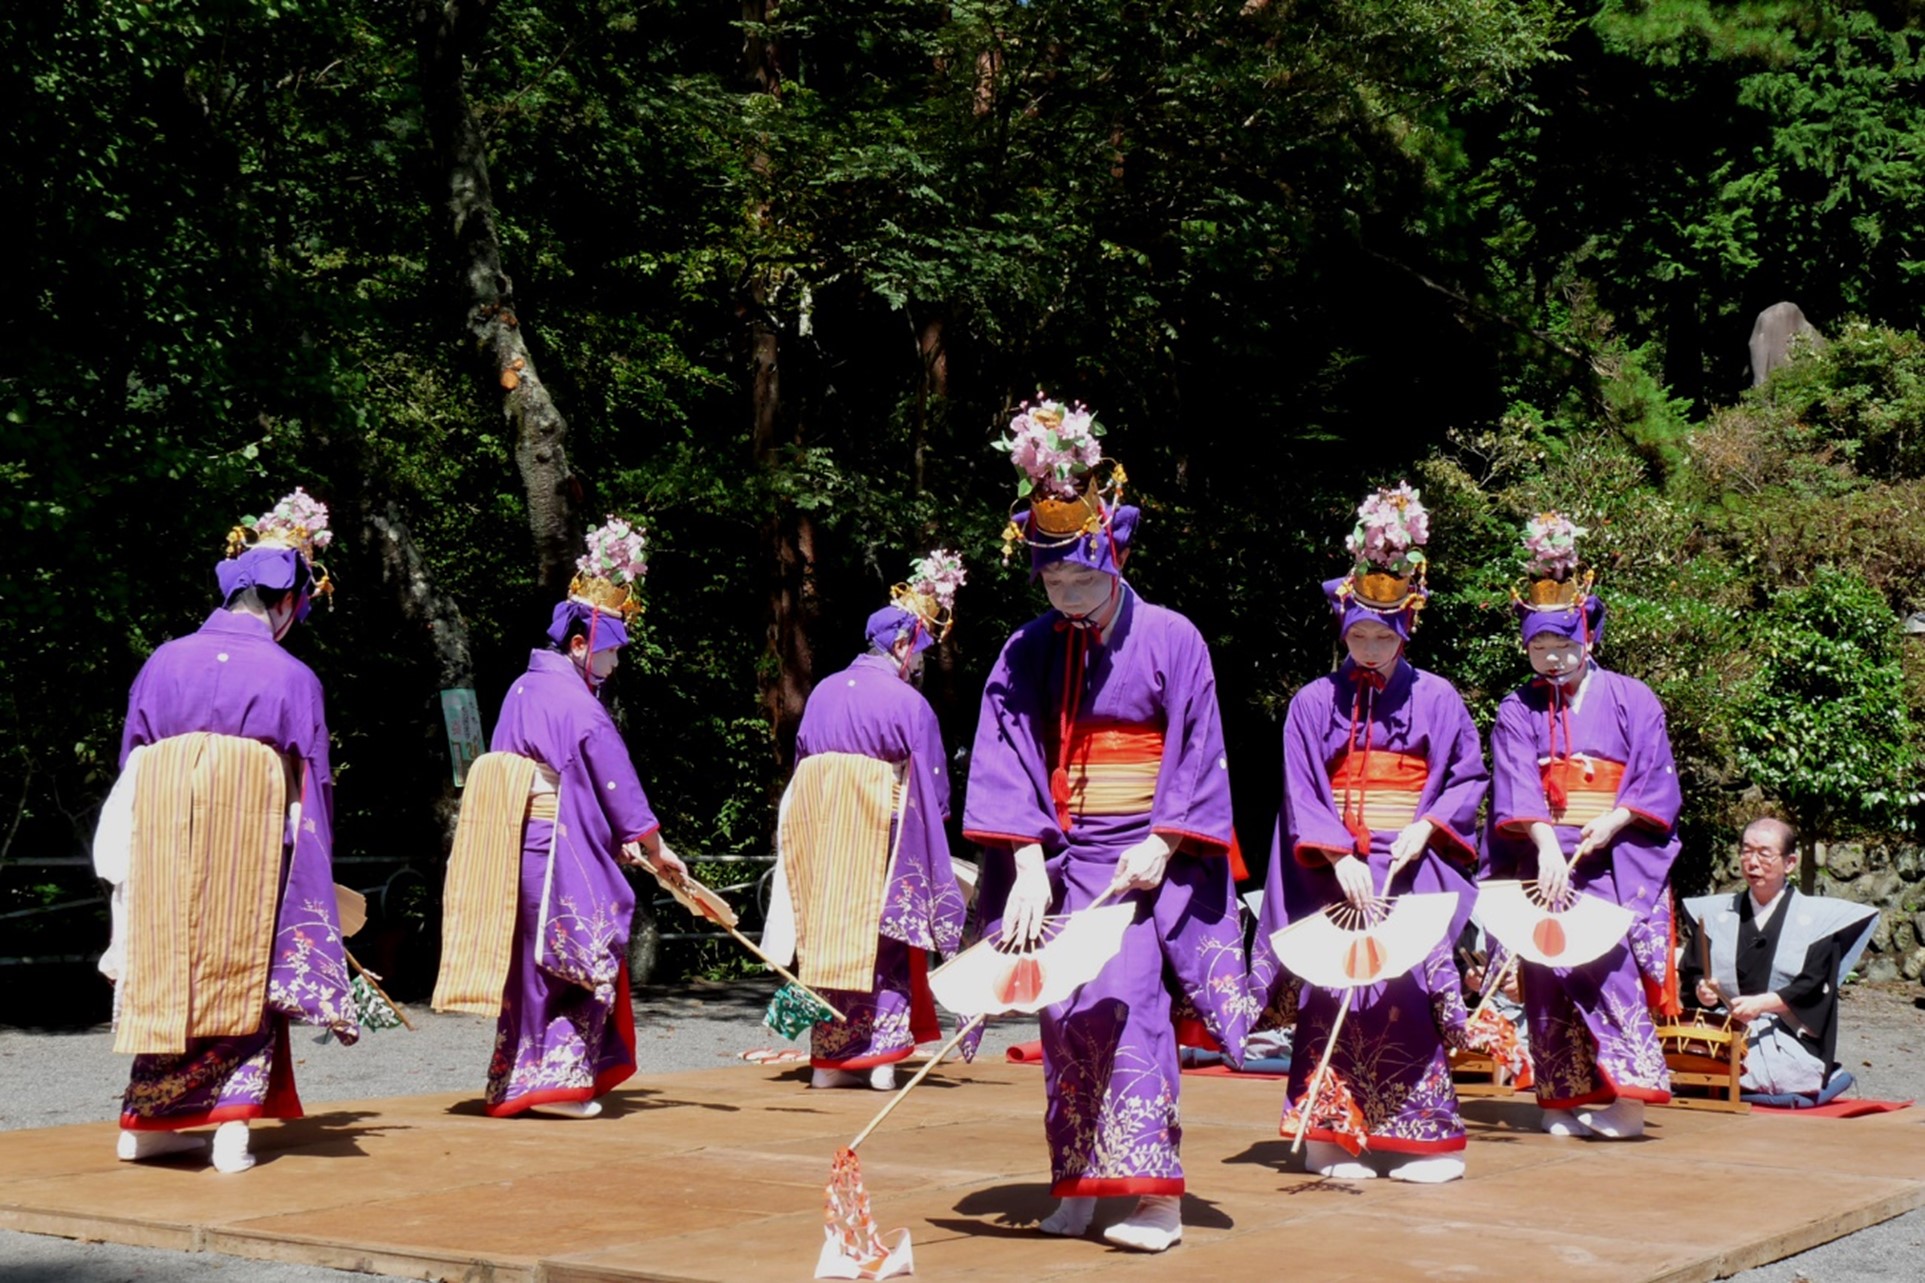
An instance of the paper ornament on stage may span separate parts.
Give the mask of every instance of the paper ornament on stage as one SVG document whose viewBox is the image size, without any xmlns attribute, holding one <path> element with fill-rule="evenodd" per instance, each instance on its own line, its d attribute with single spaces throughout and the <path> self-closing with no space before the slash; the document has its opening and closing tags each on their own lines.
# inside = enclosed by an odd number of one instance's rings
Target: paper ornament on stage
<svg viewBox="0 0 1925 1283">
<path fill-rule="evenodd" d="M 1529 962 L 1560 968 L 1576 967 L 1597 959 L 1625 938 L 1635 918 L 1631 909 L 1583 892 L 1576 892 L 1565 907 L 1554 909 L 1537 897 L 1536 884 L 1512 880 L 1481 883 L 1473 916 L 1512 953 Z"/>
<path fill-rule="evenodd" d="M 1424 959 L 1445 936 L 1457 906 L 1457 892 L 1408 893 L 1375 902 L 1368 913 L 1341 902 L 1272 933 L 1271 944 L 1283 965 L 1304 981 L 1323 988 L 1344 989 L 1379 983 L 1403 975 Z"/>
<path fill-rule="evenodd" d="M 854 1151 L 846 1148 L 838 1153 L 827 1188 L 824 1241 L 815 1272 L 816 1279 L 877 1280 L 913 1273 L 913 1256 L 908 1229 L 899 1229 L 886 1238 L 876 1226 Z"/>
<path fill-rule="evenodd" d="M 1137 908 L 1126 902 L 1046 919 L 1043 943 L 1026 949 L 1009 949 L 998 939 L 983 940 L 928 975 L 930 988 L 937 1001 L 956 1014 L 974 1016 L 1010 1012 L 1033 1013 L 1069 997 L 1078 987 L 1094 978 L 1108 960 L 1116 955 Z"/>
</svg>

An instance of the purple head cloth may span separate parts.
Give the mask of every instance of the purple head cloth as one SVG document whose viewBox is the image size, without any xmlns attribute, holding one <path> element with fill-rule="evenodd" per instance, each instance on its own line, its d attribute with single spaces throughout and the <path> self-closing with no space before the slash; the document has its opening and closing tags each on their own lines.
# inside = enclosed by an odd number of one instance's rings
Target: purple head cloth
<svg viewBox="0 0 1925 1283">
<path fill-rule="evenodd" d="M 1409 642 L 1415 612 L 1408 608 L 1389 611 L 1375 609 L 1360 602 L 1354 593 L 1339 597 L 1338 589 L 1350 579 L 1350 575 L 1323 582 L 1322 587 L 1327 600 L 1340 621 L 1340 636 L 1346 633 L 1355 625 L 1366 620 L 1378 623 L 1390 629 L 1402 640 Z M 1427 590 L 1418 589 L 1427 596 Z"/>
<path fill-rule="evenodd" d="M 1051 538 L 1047 544 L 1029 542 L 1032 581 L 1047 565 L 1064 562 L 1080 565 L 1111 575 L 1122 575 L 1114 555 L 1129 548 L 1141 514 L 1137 506 L 1126 504 L 1104 509 L 1110 517 L 1107 533 L 1101 530 L 1062 541 Z M 1029 511 L 1020 511 L 1011 518 L 1027 537 L 1031 516 Z"/>
<path fill-rule="evenodd" d="M 593 636 L 589 643 L 591 652 L 619 648 L 628 644 L 629 639 L 620 615 L 597 610 L 592 605 L 570 599 L 558 604 L 554 610 L 548 635 L 556 647 L 564 647 L 570 626 L 574 621 L 579 620 L 586 624 L 593 618 Z"/>
<path fill-rule="evenodd" d="M 866 638 L 873 647 L 886 653 L 891 651 L 897 641 L 910 636 L 915 638 L 911 653 L 919 653 L 935 643 L 927 627 L 918 627 L 919 620 L 913 613 L 895 605 L 887 605 L 869 615 L 865 628 Z"/>
<path fill-rule="evenodd" d="M 1521 639 L 1528 644 L 1531 638 L 1544 633 L 1551 633 L 1590 645 L 1597 643 L 1603 629 L 1606 609 L 1601 599 L 1593 594 L 1586 597 L 1581 607 L 1562 607 L 1551 609 L 1534 609 L 1524 603 L 1515 603 L 1514 608 L 1520 616 Z"/>
<path fill-rule="evenodd" d="M 238 556 L 224 559 L 216 565 L 216 574 L 224 602 L 231 600 L 236 593 L 249 588 L 276 590 L 295 589 L 299 597 L 296 618 L 303 620 L 307 617 L 315 584 L 311 568 L 298 549 L 275 546 L 255 546 L 248 548 Z"/>
</svg>

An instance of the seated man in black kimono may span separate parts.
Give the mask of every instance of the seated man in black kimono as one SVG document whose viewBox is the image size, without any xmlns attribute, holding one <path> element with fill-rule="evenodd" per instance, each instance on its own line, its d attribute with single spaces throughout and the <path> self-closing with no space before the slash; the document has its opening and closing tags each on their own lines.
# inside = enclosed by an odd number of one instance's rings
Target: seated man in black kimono
<svg viewBox="0 0 1925 1283">
<path fill-rule="evenodd" d="M 1747 1098 L 1775 1104 L 1808 1105 L 1828 1100 L 1850 1085 L 1851 1077 L 1835 1065 L 1839 983 L 1868 943 L 1878 918 L 1876 909 L 1835 898 L 1804 895 L 1790 884 L 1797 859 L 1794 831 L 1780 819 L 1756 819 L 1744 832 L 1740 856 L 1746 890 L 1686 900 L 1682 924 L 1693 932 L 1680 963 L 1680 991 L 1702 1008 L 1722 1009 L 1747 1027 L 1747 1048 L 1742 1083 Z"/>
</svg>

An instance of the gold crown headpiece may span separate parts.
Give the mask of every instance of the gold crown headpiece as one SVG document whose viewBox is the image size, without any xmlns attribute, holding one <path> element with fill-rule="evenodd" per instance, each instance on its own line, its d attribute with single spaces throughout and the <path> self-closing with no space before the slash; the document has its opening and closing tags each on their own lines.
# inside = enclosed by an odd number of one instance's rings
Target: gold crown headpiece
<svg viewBox="0 0 1925 1283">
<path fill-rule="evenodd" d="M 1577 541 L 1589 532 L 1561 513 L 1553 510 L 1540 513 L 1525 524 L 1521 542 L 1526 556 L 1526 569 L 1531 577 L 1523 593 L 1513 586 L 1511 594 L 1515 607 L 1531 611 L 1581 610 L 1592 592 L 1595 571 L 1579 562 Z"/>
<path fill-rule="evenodd" d="M 1035 490 L 1011 506 L 1011 517 L 1003 533 L 1003 556 L 1006 561 L 1019 543 L 1047 549 L 1063 547 L 1104 530 L 1122 503 L 1128 479 L 1121 462 L 1105 457 L 1085 475 L 1083 488 L 1072 497 L 1065 498 Z M 1015 513 L 1027 503 L 1028 519 L 1026 525 L 1015 520 Z M 1107 478 L 1098 472 L 1107 465 Z"/>
<path fill-rule="evenodd" d="M 254 548 L 295 550 L 307 565 L 314 582 L 311 596 L 327 599 L 332 607 L 333 584 L 327 568 L 317 560 L 316 553 L 331 544 L 332 533 L 328 526 L 329 512 L 326 506 L 298 487 L 268 513 L 256 518 L 247 518 L 230 529 L 225 543 L 225 557 L 233 559 Z"/>
<path fill-rule="evenodd" d="M 916 617 L 936 644 L 940 644 L 946 639 L 954 625 L 953 611 L 943 606 L 933 594 L 906 583 L 898 583 L 890 589 L 890 604 Z"/>
<path fill-rule="evenodd" d="M 646 559 L 647 539 L 641 524 L 610 515 L 602 525 L 586 535 L 586 554 L 577 560 L 577 573 L 572 577 L 568 591 L 570 599 L 620 618 L 630 624 L 644 612 L 638 589 L 648 570 Z"/>
<path fill-rule="evenodd" d="M 577 573 L 571 580 L 567 594 L 571 600 L 596 608 L 606 614 L 620 616 L 624 623 L 631 623 L 643 613 L 643 604 L 630 587 L 604 577 Z"/>
<path fill-rule="evenodd" d="M 1355 570 L 1343 579 L 1335 591 L 1340 603 L 1351 601 L 1364 608 L 1382 614 L 1411 613 L 1413 628 L 1418 614 L 1427 602 L 1426 579 L 1427 562 L 1420 562 L 1412 573 L 1400 575 L 1378 568 Z"/>
</svg>

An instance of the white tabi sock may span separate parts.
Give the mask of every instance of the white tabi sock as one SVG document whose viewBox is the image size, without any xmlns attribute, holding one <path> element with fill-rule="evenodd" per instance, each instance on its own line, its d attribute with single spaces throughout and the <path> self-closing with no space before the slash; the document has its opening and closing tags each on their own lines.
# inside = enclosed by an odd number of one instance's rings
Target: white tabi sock
<svg viewBox="0 0 1925 1283">
<path fill-rule="evenodd" d="M 1644 1101 L 1620 1096 L 1605 1108 L 1579 1110 L 1579 1120 L 1597 1136 L 1606 1139 L 1628 1139 L 1643 1136 L 1645 1108 Z"/>
<path fill-rule="evenodd" d="M 1551 1135 L 1565 1137 L 1587 1137 L 1595 1134 L 1573 1111 L 1556 1109 L 1543 1109 L 1540 1129 Z"/>
<path fill-rule="evenodd" d="M 1465 1171 L 1465 1163 L 1462 1157 L 1455 1155 L 1415 1157 L 1391 1166 L 1387 1173 L 1389 1179 L 1413 1183 L 1438 1184 L 1461 1179 Z"/>
<path fill-rule="evenodd" d="M 1373 1179 L 1379 1175 L 1376 1169 L 1360 1157 L 1354 1157 L 1341 1146 L 1331 1142 L 1307 1140 L 1305 1144 L 1305 1170 L 1329 1178 L 1355 1180 Z"/>
<path fill-rule="evenodd" d="M 217 1171 L 229 1174 L 244 1172 L 255 1164 L 255 1157 L 251 1154 L 248 1122 L 237 1120 L 221 1123 L 215 1132 L 212 1149 L 212 1162 Z"/>
<path fill-rule="evenodd" d="M 1143 1252 L 1162 1252 L 1181 1240 L 1180 1195 L 1147 1195 L 1139 1198 L 1135 1209 L 1124 1219 L 1103 1230 L 1103 1239 L 1114 1245 Z"/>
<path fill-rule="evenodd" d="M 810 1086 L 813 1089 L 856 1088 L 869 1086 L 868 1076 L 854 1072 L 832 1068 L 815 1068 L 812 1072 Z"/>
<path fill-rule="evenodd" d="M 206 1137 L 175 1131 L 140 1131 L 123 1129 L 117 1137 L 117 1156 L 120 1161 L 140 1161 L 174 1154 L 204 1150 L 207 1144 Z"/>
<path fill-rule="evenodd" d="M 893 1091 L 896 1087 L 895 1064 L 891 1063 L 874 1067 L 868 1071 L 868 1084 L 872 1089 L 880 1091 Z"/>
<path fill-rule="evenodd" d="M 1058 1200 L 1056 1209 L 1040 1223 L 1040 1228 L 1043 1233 L 1054 1235 L 1076 1237 L 1086 1234 L 1096 1209 L 1097 1200 L 1093 1197 L 1066 1197 Z"/>
<path fill-rule="evenodd" d="M 596 1100 L 579 1101 L 561 1100 L 542 1103 L 530 1107 L 529 1112 L 555 1117 L 572 1118 L 594 1118 L 602 1112 L 601 1104 Z"/>
</svg>

